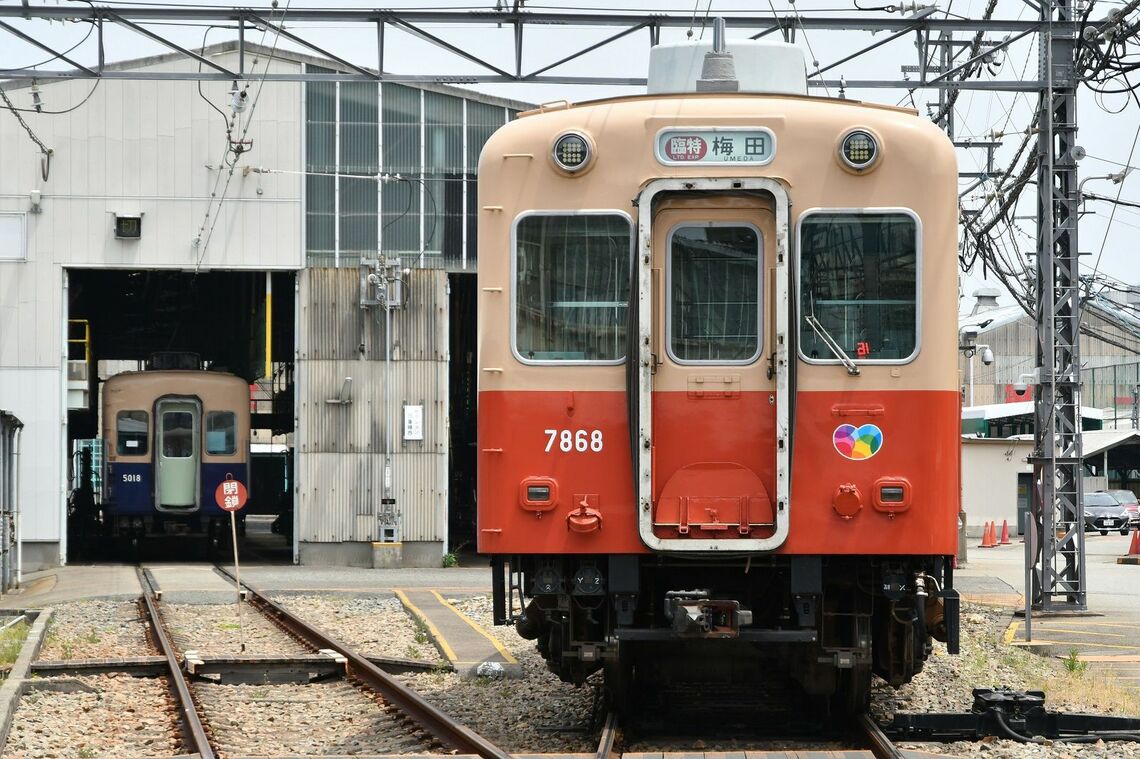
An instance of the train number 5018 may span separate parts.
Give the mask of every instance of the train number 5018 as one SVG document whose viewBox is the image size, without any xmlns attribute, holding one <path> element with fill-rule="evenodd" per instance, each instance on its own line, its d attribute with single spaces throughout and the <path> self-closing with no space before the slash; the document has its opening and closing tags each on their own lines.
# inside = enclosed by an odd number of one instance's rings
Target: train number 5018
<svg viewBox="0 0 1140 759">
<path fill-rule="evenodd" d="M 563 452 L 602 452 L 604 443 L 602 431 L 596 429 L 591 431 L 580 429 L 576 430 L 562 429 L 547 429 L 543 431 L 548 437 L 544 452 L 550 452 L 556 445 Z"/>
</svg>

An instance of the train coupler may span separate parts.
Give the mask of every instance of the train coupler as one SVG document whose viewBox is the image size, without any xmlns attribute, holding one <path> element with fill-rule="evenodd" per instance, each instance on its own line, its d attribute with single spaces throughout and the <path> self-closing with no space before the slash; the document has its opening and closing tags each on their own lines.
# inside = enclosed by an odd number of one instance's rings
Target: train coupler
<svg viewBox="0 0 1140 759">
<path fill-rule="evenodd" d="M 737 637 L 741 626 L 752 625 L 753 616 L 751 611 L 743 608 L 739 602 L 734 600 L 708 598 L 708 591 L 695 590 L 693 591 L 670 591 L 666 593 L 665 615 L 670 620 L 674 632 L 684 637 L 728 638 Z"/>
</svg>

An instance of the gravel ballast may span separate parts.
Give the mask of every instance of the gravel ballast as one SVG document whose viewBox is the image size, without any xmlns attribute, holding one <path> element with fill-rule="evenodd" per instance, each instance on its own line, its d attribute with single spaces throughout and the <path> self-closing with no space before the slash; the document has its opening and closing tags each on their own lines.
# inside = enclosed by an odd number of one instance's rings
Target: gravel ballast
<svg viewBox="0 0 1140 759">
<path fill-rule="evenodd" d="M 388 596 L 336 596 L 279 594 L 271 599 L 364 655 L 412 659 L 434 662 L 442 661 L 425 628 L 419 627 L 396 597 Z"/>
<path fill-rule="evenodd" d="M 44 679 L 47 686 L 58 684 L 75 692 L 57 692 L 39 689 L 29 692 L 21 699 L 3 755 L 4 759 L 121 759 L 125 757 L 169 757 L 183 752 L 177 729 L 177 719 L 165 681 L 159 678 L 135 678 L 118 674 L 88 677 Z"/>
<path fill-rule="evenodd" d="M 147 623 L 140 615 L 139 605 L 135 601 L 85 600 L 54 605 L 46 638 L 39 654 L 40 660 L 66 660 L 137 657 L 155 653 L 147 639 Z"/>
<path fill-rule="evenodd" d="M 169 635 L 179 652 L 193 651 L 205 656 L 285 656 L 304 655 L 311 652 L 277 627 L 247 603 L 243 603 L 240 614 L 236 603 L 222 604 L 163 604 L 161 609 Z"/>
</svg>

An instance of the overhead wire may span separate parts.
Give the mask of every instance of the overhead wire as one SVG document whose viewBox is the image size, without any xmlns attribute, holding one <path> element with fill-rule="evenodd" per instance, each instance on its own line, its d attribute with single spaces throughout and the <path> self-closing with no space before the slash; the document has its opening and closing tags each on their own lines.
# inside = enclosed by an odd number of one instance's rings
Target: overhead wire
<svg viewBox="0 0 1140 759">
<path fill-rule="evenodd" d="M 209 200 L 206 214 L 195 242 L 198 252 L 195 268 L 195 274 L 199 271 L 218 219 L 241 154 L 245 151 L 244 146 L 271 65 L 275 59 L 277 49 L 280 39 L 283 22 L 288 12 L 291 0 L 287 0 L 285 7 L 277 21 L 273 44 L 267 57 L 266 63 L 255 94 L 249 105 L 249 112 L 244 124 L 241 135 L 235 144 L 232 138 L 232 127 L 227 130 L 227 149 L 223 159 L 229 165 L 225 183 L 222 188 L 221 197 L 217 199 L 217 211 L 210 220 L 216 192 L 217 182 Z M 240 96 L 244 98 L 249 86 L 248 81 Z M 268 24 L 263 31 L 262 46 L 268 30 Z M 228 160 L 230 152 L 236 153 L 232 162 Z M 209 222 L 208 230 L 205 226 Z"/>
</svg>

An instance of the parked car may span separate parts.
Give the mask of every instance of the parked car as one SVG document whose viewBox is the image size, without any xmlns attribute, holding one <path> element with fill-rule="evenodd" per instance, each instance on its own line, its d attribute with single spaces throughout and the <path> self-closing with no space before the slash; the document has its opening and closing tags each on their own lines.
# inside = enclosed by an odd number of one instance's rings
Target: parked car
<svg viewBox="0 0 1140 759">
<path fill-rule="evenodd" d="M 1130 490 L 1111 490 L 1107 492 L 1115 498 L 1130 514 L 1130 527 L 1140 528 L 1140 500 L 1134 492 Z"/>
<path fill-rule="evenodd" d="M 1095 492 L 1086 493 L 1083 500 L 1085 529 L 1098 531 L 1103 535 L 1107 535 L 1110 530 L 1118 530 L 1123 536 L 1129 533 L 1130 513 L 1110 493 L 1102 491 Z"/>
</svg>

